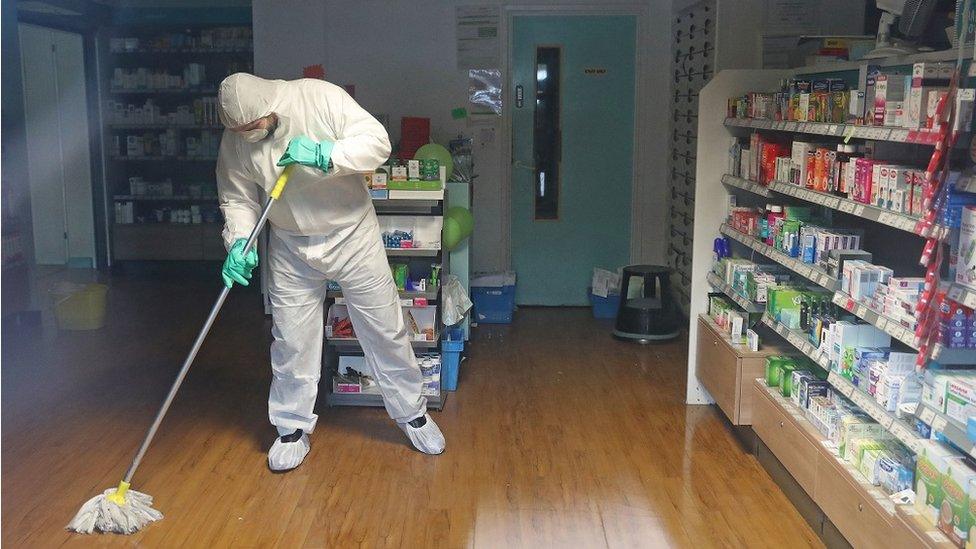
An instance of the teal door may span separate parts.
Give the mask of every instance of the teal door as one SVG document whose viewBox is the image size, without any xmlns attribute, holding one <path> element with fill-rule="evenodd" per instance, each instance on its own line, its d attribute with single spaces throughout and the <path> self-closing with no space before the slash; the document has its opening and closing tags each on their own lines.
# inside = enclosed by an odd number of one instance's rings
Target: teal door
<svg viewBox="0 0 976 549">
<path fill-rule="evenodd" d="M 525 305 L 567 306 L 588 304 L 586 290 L 594 267 L 614 269 L 629 262 L 634 139 L 636 18 L 632 16 L 516 16 L 513 24 L 512 118 L 512 261 L 517 274 L 517 303 Z"/>
</svg>

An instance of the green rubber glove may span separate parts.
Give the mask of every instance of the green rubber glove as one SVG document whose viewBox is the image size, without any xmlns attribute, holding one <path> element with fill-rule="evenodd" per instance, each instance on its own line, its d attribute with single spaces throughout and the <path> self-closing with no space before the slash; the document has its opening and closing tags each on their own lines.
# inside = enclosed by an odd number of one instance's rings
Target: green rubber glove
<svg viewBox="0 0 976 549">
<path fill-rule="evenodd" d="M 248 279 L 252 278 L 252 271 L 258 264 L 258 253 L 254 247 L 247 254 L 243 254 L 243 250 L 247 239 L 241 238 L 234 242 L 226 258 L 221 271 L 222 278 L 226 287 L 231 288 L 235 282 L 245 286 L 249 285 Z"/>
<path fill-rule="evenodd" d="M 290 140 L 285 152 L 276 164 L 279 166 L 285 166 L 296 163 L 306 166 L 317 168 L 324 172 L 328 171 L 330 164 L 330 158 L 334 143 L 328 141 L 316 142 L 305 136 L 298 136 Z"/>
</svg>

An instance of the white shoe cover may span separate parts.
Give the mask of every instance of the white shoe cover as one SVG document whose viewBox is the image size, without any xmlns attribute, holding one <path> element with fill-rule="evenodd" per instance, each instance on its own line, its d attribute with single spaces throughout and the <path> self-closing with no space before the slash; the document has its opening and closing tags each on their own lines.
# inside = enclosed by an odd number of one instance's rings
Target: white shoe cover
<svg viewBox="0 0 976 549">
<path fill-rule="evenodd" d="M 294 442 L 284 442 L 279 438 L 277 438 L 268 453 L 268 460 L 269 468 L 274 471 L 286 471 L 298 467 L 303 461 L 310 449 L 310 443 L 307 434 L 303 434 L 300 439 Z"/>
<path fill-rule="evenodd" d="M 446 444 L 444 436 L 429 414 L 425 414 L 426 423 L 423 427 L 415 428 L 406 423 L 400 423 L 398 424 L 410 440 L 415 448 L 420 451 L 427 454 L 434 455 L 440 454 L 445 450 Z"/>
</svg>

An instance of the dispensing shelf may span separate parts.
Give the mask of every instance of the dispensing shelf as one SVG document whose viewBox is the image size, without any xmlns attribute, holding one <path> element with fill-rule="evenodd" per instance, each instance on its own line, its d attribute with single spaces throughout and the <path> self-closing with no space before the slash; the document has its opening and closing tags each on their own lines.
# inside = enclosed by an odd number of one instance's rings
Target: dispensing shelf
<svg viewBox="0 0 976 549">
<path fill-rule="evenodd" d="M 833 303 L 863 320 L 873 325 L 880 330 L 915 350 L 919 350 L 915 340 L 915 335 L 910 329 L 874 310 L 864 305 L 857 303 L 852 297 L 838 290 L 833 297 Z"/>
<path fill-rule="evenodd" d="M 910 426 L 877 403 L 874 397 L 854 386 L 852 382 L 835 372 L 829 372 L 828 381 L 835 389 L 853 402 L 862 410 L 880 424 L 914 453 L 918 453 L 921 449 L 921 444 L 924 439 L 917 434 Z"/>
<path fill-rule="evenodd" d="M 401 300 L 408 299 L 426 299 L 429 301 L 433 301 L 438 299 L 439 287 L 435 286 L 435 288 L 424 291 L 414 291 L 398 290 L 398 294 Z M 343 291 L 327 291 L 326 297 L 330 299 L 344 299 Z"/>
<path fill-rule="evenodd" d="M 713 273 L 708 273 L 707 279 L 710 284 L 730 298 L 747 312 L 752 313 L 759 313 L 765 310 L 766 305 L 750 301 L 737 293 L 717 275 Z"/>
<path fill-rule="evenodd" d="M 223 126 L 219 125 L 200 125 L 196 124 L 164 123 L 159 122 L 155 123 L 137 123 L 110 123 L 106 125 L 111 129 L 116 130 L 132 130 L 155 129 L 165 130 L 169 129 L 186 130 L 224 130 Z"/>
<path fill-rule="evenodd" d="M 722 178 L 722 183 L 732 187 L 735 187 L 757 195 L 769 198 L 775 196 L 768 187 L 751 180 L 726 174 Z"/>
<path fill-rule="evenodd" d="M 171 89 L 110 89 L 108 93 L 122 95 L 178 95 L 182 94 L 193 95 L 216 95 L 217 91 L 215 88 L 204 88 L 184 89 L 175 88 Z"/>
<path fill-rule="evenodd" d="M 417 248 L 384 248 L 388 257 L 435 257 L 440 254 L 441 249 Z"/>
<path fill-rule="evenodd" d="M 339 350 L 360 350 L 362 347 L 358 338 L 327 338 L 327 344 Z M 433 340 L 411 340 L 411 346 L 415 349 L 438 349 L 440 346 L 440 333 L 436 333 Z"/>
<path fill-rule="evenodd" d="M 976 349 L 964 348 L 953 348 L 947 347 L 940 343 L 936 343 L 933 348 L 930 358 L 945 366 L 964 365 L 972 365 L 976 364 Z"/>
<path fill-rule="evenodd" d="M 976 290 L 963 286 L 957 283 L 953 283 L 950 287 L 947 293 L 947 297 L 969 308 L 976 308 Z"/>
<path fill-rule="evenodd" d="M 826 356 L 816 347 L 801 333 L 791 329 L 774 319 L 768 313 L 763 315 L 762 322 L 769 327 L 795 347 L 805 355 L 823 368 L 829 369 L 829 364 Z"/>
<path fill-rule="evenodd" d="M 778 121 L 763 119 L 726 118 L 723 124 L 727 127 L 734 127 L 828 136 L 843 138 L 850 138 L 934 146 L 939 140 L 939 132 L 909 130 L 902 128 L 871 126 L 814 122 Z"/>
<path fill-rule="evenodd" d="M 110 155 L 109 158 L 113 161 L 133 162 L 144 161 L 190 161 L 213 162 L 217 160 L 217 156 L 187 156 L 183 155 L 177 156 L 122 156 Z"/>
<path fill-rule="evenodd" d="M 172 202 L 214 202 L 218 200 L 218 196 L 204 196 L 194 197 L 186 195 L 160 196 L 128 195 L 117 195 L 113 196 L 113 201 L 149 201 Z"/>
<path fill-rule="evenodd" d="M 383 398 L 380 394 L 364 393 L 337 393 L 330 390 L 326 395 L 326 404 L 329 406 L 349 406 L 380 407 L 384 406 Z M 437 396 L 426 396 L 427 404 L 428 409 L 442 410 L 447 398 L 447 392 L 441 390 Z"/>
<path fill-rule="evenodd" d="M 949 442 L 961 450 L 976 458 L 976 445 L 969 439 L 966 431 L 966 427 L 961 425 L 954 420 L 949 418 L 937 410 L 924 403 L 920 403 L 916 413 L 917 417 L 932 428 L 933 432 L 941 433 Z"/>
<path fill-rule="evenodd" d="M 915 431 L 903 421 L 899 419 L 876 402 L 873 397 L 855 387 L 850 381 L 830 370 L 828 358 L 802 334 L 791 329 L 773 319 L 768 315 L 763 315 L 762 322 L 768 326 L 812 360 L 829 372 L 827 381 L 831 386 L 850 400 L 914 452 L 918 452 L 921 439 Z"/>
<path fill-rule="evenodd" d="M 831 291 L 836 291 L 840 286 L 840 280 L 831 276 L 821 269 L 811 266 L 784 253 L 752 236 L 746 235 L 734 229 L 726 223 L 719 228 L 721 233 L 743 244 L 784 266 L 803 277 Z"/>
<path fill-rule="evenodd" d="M 808 202 L 875 222 L 890 227 L 917 235 L 916 226 L 920 219 L 914 216 L 889 210 L 801 187 L 788 183 L 777 181 L 771 182 L 767 187 L 750 180 L 726 174 L 722 179 L 723 183 L 766 197 L 776 196 L 774 193 L 793 197 Z"/>
</svg>

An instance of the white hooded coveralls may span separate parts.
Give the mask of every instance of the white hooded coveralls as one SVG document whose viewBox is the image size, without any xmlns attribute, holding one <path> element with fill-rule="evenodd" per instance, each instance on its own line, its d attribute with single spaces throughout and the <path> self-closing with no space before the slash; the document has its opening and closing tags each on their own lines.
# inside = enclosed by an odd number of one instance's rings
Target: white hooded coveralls
<svg viewBox="0 0 976 549">
<path fill-rule="evenodd" d="M 271 358 L 273 377 L 269 400 L 269 418 L 282 436 L 300 429 L 312 433 L 318 416 L 313 413 L 321 371 L 324 329 L 324 302 L 328 279 L 341 285 L 355 332 L 391 418 L 402 424 L 425 414 L 427 401 L 421 396 L 422 378 L 409 338 L 372 203 L 361 172 L 372 172 L 387 159 L 391 148 L 386 130 L 340 87 L 320 80 L 268 80 L 240 72 L 225 79 L 220 88 L 219 113 L 226 128 L 239 127 L 275 112 L 279 125 L 272 135 L 254 144 L 228 129 L 224 132 L 218 156 L 216 176 L 220 205 L 225 219 L 224 242 L 228 250 L 237 238 L 246 238 L 257 221 L 265 195 L 283 169 L 275 165 L 292 137 L 305 135 L 315 141 L 333 141 L 332 168 L 326 176 L 320 170 L 296 165 L 282 198 L 270 212 L 269 294 L 273 320 Z"/>
</svg>

